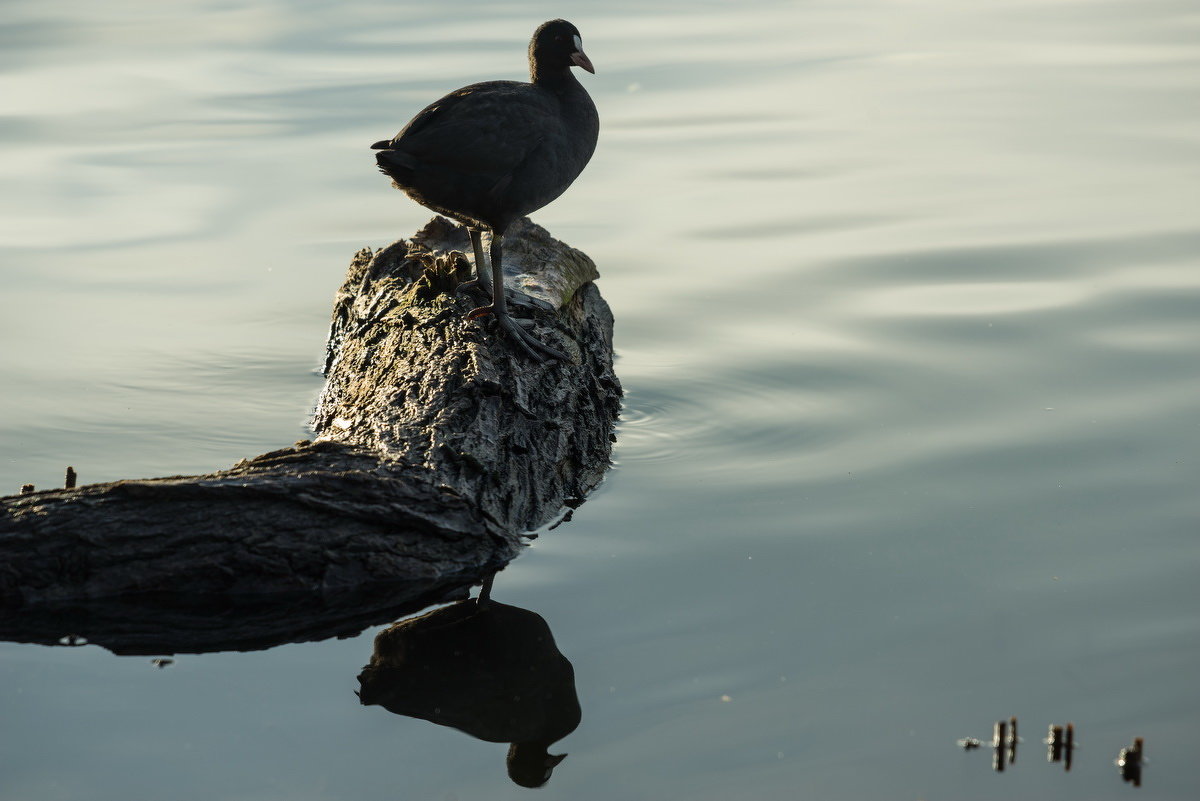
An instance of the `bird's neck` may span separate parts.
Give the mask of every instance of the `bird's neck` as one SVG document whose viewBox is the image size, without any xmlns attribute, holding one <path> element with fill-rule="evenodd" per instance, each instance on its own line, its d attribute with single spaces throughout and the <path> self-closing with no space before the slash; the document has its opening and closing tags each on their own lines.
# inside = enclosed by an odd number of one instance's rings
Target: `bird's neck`
<svg viewBox="0 0 1200 801">
<path fill-rule="evenodd" d="M 539 87 L 558 92 L 568 91 L 580 85 L 569 67 L 543 67 L 535 63 L 531 65 L 531 82 Z"/>
</svg>

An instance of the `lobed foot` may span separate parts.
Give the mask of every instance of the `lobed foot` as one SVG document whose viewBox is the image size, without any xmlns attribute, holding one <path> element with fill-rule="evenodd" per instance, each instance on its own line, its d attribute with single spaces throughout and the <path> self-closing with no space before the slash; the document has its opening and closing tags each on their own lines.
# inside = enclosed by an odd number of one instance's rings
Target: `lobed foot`
<svg viewBox="0 0 1200 801">
<path fill-rule="evenodd" d="M 546 301 L 509 288 L 507 292 L 507 298 L 508 304 L 516 307 L 530 309 L 539 309 L 553 311 L 553 305 Z M 493 289 L 490 283 L 476 278 L 458 284 L 455 290 L 456 294 L 466 292 L 478 291 L 483 293 L 489 298 L 493 296 Z"/>
<path fill-rule="evenodd" d="M 548 358 L 563 361 L 568 361 L 566 354 L 542 342 L 528 332 L 506 312 L 498 313 L 493 305 L 476 308 L 467 314 L 466 319 L 474 319 L 491 314 L 495 317 L 500 327 L 507 332 L 530 357 L 539 362 L 543 362 Z"/>
<path fill-rule="evenodd" d="M 460 283 L 455 289 L 455 294 L 477 290 L 483 292 L 487 297 L 491 297 L 493 293 L 492 288 L 489 284 L 477 278 Z"/>
</svg>

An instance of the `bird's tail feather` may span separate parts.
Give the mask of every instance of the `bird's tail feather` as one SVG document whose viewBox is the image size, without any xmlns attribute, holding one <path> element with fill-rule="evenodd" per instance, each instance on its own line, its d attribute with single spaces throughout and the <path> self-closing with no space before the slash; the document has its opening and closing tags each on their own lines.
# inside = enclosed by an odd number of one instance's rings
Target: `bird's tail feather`
<svg viewBox="0 0 1200 801">
<path fill-rule="evenodd" d="M 376 160 L 380 171 L 398 181 L 408 180 L 412 175 L 415 169 L 419 166 L 417 160 L 410 155 L 402 151 L 392 150 L 379 150 L 376 154 Z"/>
</svg>

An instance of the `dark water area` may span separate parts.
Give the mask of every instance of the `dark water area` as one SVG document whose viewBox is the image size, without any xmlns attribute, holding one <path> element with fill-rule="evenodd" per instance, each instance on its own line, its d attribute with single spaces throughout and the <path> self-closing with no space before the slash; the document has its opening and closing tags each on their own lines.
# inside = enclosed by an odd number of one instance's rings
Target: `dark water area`
<svg viewBox="0 0 1200 801">
<path fill-rule="evenodd" d="M 354 251 L 412 234 L 430 217 L 376 174 L 368 148 L 441 93 L 478 79 L 522 77 L 525 42 L 538 22 L 561 15 L 578 25 L 598 74 L 582 77 L 601 113 L 601 144 L 583 177 L 534 220 L 594 258 L 616 320 L 617 373 L 628 392 L 611 473 L 570 522 L 542 535 L 495 580 L 496 601 L 540 616 L 572 670 L 581 720 L 549 750 L 568 754 L 538 797 L 554 799 L 911 798 L 1193 799 L 1200 796 L 1200 500 L 1200 217 L 1200 20 L 1194 2 L 850 2 L 451 4 L 277 2 L 82 3 L 8 2 L 0 35 L 0 489 L 56 486 L 69 463 L 84 481 L 208 472 L 305 437 L 333 294 Z M 356 636 L 241 653 L 180 654 L 167 666 L 97 648 L 0 644 L 0 799 L 505 799 L 530 795 L 507 776 L 506 745 L 362 702 L 354 695 L 384 622 Z M 965 753 L 954 744 L 1015 714 L 1022 724 L 1018 763 L 997 775 L 987 748 Z M 1044 758 L 1046 726 L 1074 722 L 1079 743 L 1070 773 Z M 1140 789 L 1123 783 L 1112 760 L 1135 737 L 1145 737 L 1147 762 Z"/>
</svg>

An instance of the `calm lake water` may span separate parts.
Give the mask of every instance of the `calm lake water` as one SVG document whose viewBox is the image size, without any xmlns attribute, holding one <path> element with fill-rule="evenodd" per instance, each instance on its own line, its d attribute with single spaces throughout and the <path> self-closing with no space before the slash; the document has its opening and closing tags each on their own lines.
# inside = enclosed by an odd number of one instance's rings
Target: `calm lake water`
<svg viewBox="0 0 1200 801">
<path fill-rule="evenodd" d="M 0 376 L 0 489 L 56 486 L 70 463 L 84 482 L 211 471 L 304 437 L 332 298 L 353 252 L 414 233 L 431 215 L 389 187 L 367 150 L 439 94 L 478 79 L 523 77 L 525 44 L 537 23 L 561 15 L 578 24 L 598 75 L 582 77 L 602 114 L 598 154 L 573 189 L 534 219 L 596 259 L 616 321 L 617 371 L 628 393 L 612 473 L 572 522 L 544 535 L 496 580 L 495 598 L 542 615 L 574 668 L 583 722 L 552 751 L 569 753 L 539 799 L 1192 799 L 1200 797 L 1200 468 L 1200 16 L 1194 0 L 740 2 L 487 3 L 8 0 L 0 33 Z M 179 658 L 167 669 L 92 647 L 0 646 L 0 799 L 509 799 L 529 796 L 505 776 L 505 746 L 357 702 L 353 692 L 378 628 L 351 639 Z M 988 754 L 954 747 L 1016 714 L 1025 739 L 1017 765 L 994 775 Z M 1070 774 L 1044 759 L 1046 725 L 1071 721 L 1081 743 Z M 1122 783 L 1111 760 L 1133 736 L 1145 737 L 1149 762 L 1140 791 Z"/>
</svg>

